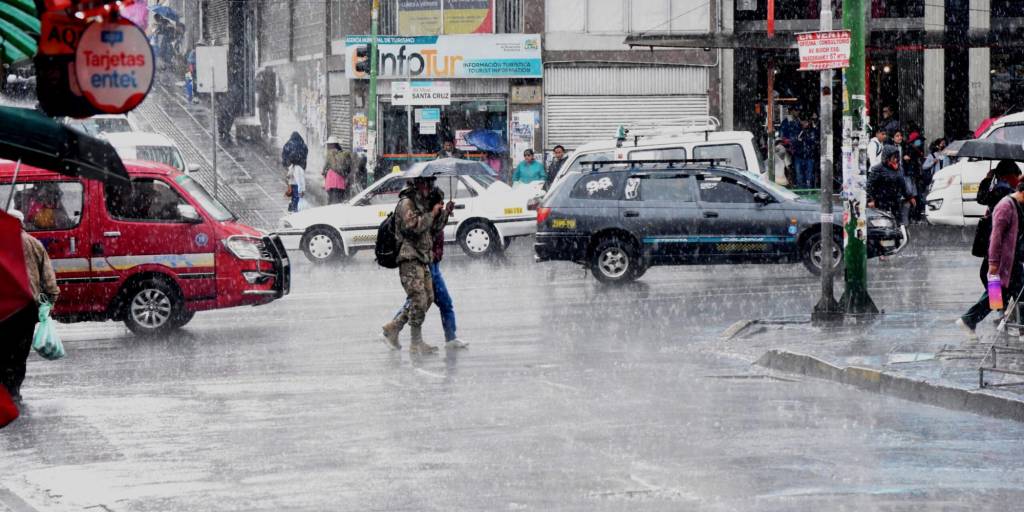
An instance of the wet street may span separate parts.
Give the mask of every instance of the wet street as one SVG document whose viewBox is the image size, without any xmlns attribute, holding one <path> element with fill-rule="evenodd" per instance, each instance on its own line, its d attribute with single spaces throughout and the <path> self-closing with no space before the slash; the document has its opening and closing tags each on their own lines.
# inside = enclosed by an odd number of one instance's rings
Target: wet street
<svg viewBox="0 0 1024 512">
<path fill-rule="evenodd" d="M 1023 425 L 867 393 L 833 383 L 774 373 L 712 349 L 712 343 L 734 321 L 746 318 L 807 318 L 820 285 L 801 265 L 656 267 L 630 287 L 607 288 L 570 263 L 534 264 L 529 240 L 518 240 L 504 262 L 470 261 L 452 246 L 443 267 L 456 304 L 460 337 L 472 344 L 468 350 L 423 357 L 388 351 L 378 338 L 379 328 L 404 300 L 396 272 L 379 269 L 366 252 L 337 267 L 314 267 L 296 250 L 292 295 L 267 306 L 200 313 L 184 330 L 162 339 L 139 339 L 115 323 L 61 325 L 69 356 L 56 363 L 30 358 L 23 417 L 0 433 L 0 511 L 63 510 L 154 511 L 179 510 L 831 510 L 1010 509 L 1024 497 Z M 955 235 L 939 242 L 925 237 L 895 259 L 869 263 L 871 293 L 879 307 L 893 313 L 931 308 L 955 318 L 980 291 L 976 259 Z M 424 331 L 429 343 L 444 343 L 437 311 L 431 308 Z"/>
</svg>

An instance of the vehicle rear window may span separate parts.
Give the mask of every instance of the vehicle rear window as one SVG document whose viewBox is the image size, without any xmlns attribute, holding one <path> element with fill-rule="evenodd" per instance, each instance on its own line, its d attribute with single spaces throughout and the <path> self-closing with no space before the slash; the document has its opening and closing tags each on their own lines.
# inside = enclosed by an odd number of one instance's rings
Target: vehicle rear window
<svg viewBox="0 0 1024 512">
<path fill-rule="evenodd" d="M 681 160 L 686 159 L 686 152 L 685 148 L 660 148 L 658 149 L 637 150 L 629 153 L 630 160 Z"/>
<path fill-rule="evenodd" d="M 723 160 L 718 164 L 746 170 L 747 166 L 742 146 L 738 144 L 720 144 L 718 145 L 707 145 L 697 146 L 693 149 L 694 159 L 718 159 Z"/>
<path fill-rule="evenodd" d="M 83 185 L 79 182 L 29 182 L 16 184 L 12 200 L 12 208 L 21 212 L 24 216 L 24 227 L 27 232 L 72 229 L 80 224 L 83 201 Z M 11 185 L 2 185 L 0 189 L 0 195 L 5 201 L 10 197 Z"/>
<path fill-rule="evenodd" d="M 595 173 L 584 176 L 576 182 L 572 191 L 570 197 L 577 199 L 600 200 L 617 200 L 621 195 L 621 190 L 623 178 L 622 173 Z"/>
<path fill-rule="evenodd" d="M 698 176 L 698 181 L 701 201 L 711 203 L 757 203 L 754 196 L 755 191 L 731 178 L 722 176 Z"/>
</svg>

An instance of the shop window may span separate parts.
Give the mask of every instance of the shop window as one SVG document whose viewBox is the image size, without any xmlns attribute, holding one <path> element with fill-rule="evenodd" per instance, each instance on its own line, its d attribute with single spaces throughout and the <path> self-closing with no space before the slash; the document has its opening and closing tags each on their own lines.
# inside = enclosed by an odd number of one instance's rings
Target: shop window
<svg viewBox="0 0 1024 512">
<path fill-rule="evenodd" d="M 874 18 L 919 18 L 924 16 L 925 0 L 872 0 L 871 5 L 871 16 Z"/>
<path fill-rule="evenodd" d="M 1019 52 L 999 52 L 993 51 L 991 59 L 991 116 L 999 116 L 1024 110 L 1024 83 L 1024 59 Z"/>
<path fill-rule="evenodd" d="M 820 18 L 820 0 L 775 0 L 775 20 L 816 19 Z M 735 10 L 737 21 L 763 21 L 767 19 L 767 0 L 737 0 Z M 842 8 L 842 0 L 831 0 L 831 7 L 834 18 L 841 18 Z"/>
<path fill-rule="evenodd" d="M 26 231 L 62 230 L 74 228 L 80 224 L 83 198 L 83 185 L 78 182 L 34 182 L 15 184 L 12 207 L 24 214 L 24 226 Z M 2 185 L 0 189 L 0 197 L 6 198 L 10 196 L 11 185 Z"/>
<path fill-rule="evenodd" d="M 428 127 L 415 122 L 415 109 L 424 107 L 415 107 L 412 112 L 414 116 L 411 133 L 413 139 L 409 139 L 408 113 L 406 107 L 382 103 L 380 109 L 383 139 L 382 149 L 385 154 L 402 155 L 432 155 L 441 149 L 444 141 L 449 140 L 454 141 L 474 129 L 486 129 L 500 132 L 502 138 L 507 140 L 507 107 L 505 99 L 488 100 L 453 100 L 450 105 L 435 107 L 440 109 L 440 121 Z M 473 148 L 459 148 L 473 153 Z"/>
<path fill-rule="evenodd" d="M 109 214 L 116 219 L 130 221 L 148 221 L 179 222 L 183 220 L 179 212 L 178 205 L 189 205 L 177 192 L 166 183 L 160 180 L 150 179 L 133 180 L 131 187 L 122 187 L 109 184 L 105 186 L 105 205 Z"/>
</svg>

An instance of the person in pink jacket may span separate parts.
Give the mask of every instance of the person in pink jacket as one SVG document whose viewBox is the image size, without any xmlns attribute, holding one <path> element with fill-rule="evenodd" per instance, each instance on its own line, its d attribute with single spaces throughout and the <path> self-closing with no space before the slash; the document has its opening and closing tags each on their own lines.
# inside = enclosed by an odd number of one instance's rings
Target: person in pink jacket
<svg viewBox="0 0 1024 512">
<path fill-rule="evenodd" d="M 1015 192 L 1002 199 L 992 211 L 992 228 L 988 253 L 988 276 L 998 276 L 1002 284 L 1004 303 L 1008 303 L 1011 297 L 1017 297 L 1020 293 L 1022 286 L 1021 260 L 1024 259 L 1024 254 L 1019 254 L 1017 250 L 1023 223 L 1021 219 L 1024 214 L 1024 181 L 1016 186 Z M 955 323 L 966 331 L 970 340 L 977 340 L 976 326 L 991 312 L 987 289 L 975 304 Z"/>
</svg>

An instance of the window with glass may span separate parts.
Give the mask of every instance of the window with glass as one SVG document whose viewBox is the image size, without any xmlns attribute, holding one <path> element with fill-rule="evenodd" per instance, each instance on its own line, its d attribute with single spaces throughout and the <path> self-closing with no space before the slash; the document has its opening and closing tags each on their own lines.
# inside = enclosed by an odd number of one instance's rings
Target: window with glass
<svg viewBox="0 0 1024 512">
<path fill-rule="evenodd" d="M 614 156 L 614 151 L 603 151 L 601 152 L 596 152 L 579 155 L 566 170 L 559 171 L 560 173 L 581 172 L 585 167 L 588 171 L 593 166 L 589 165 L 584 165 L 583 162 L 604 162 L 613 160 Z"/>
<path fill-rule="evenodd" d="M 720 144 L 716 145 L 707 145 L 697 146 L 693 148 L 693 155 L 695 159 L 708 159 L 719 160 L 715 164 L 742 169 L 747 169 L 747 164 L 743 149 L 739 144 Z"/>
<path fill-rule="evenodd" d="M 463 182 L 464 178 L 458 177 L 438 177 L 436 181 L 436 186 L 441 189 L 444 194 L 445 200 L 456 199 L 464 199 L 474 197 L 475 193 Z M 454 186 L 454 195 L 452 189 Z"/>
<path fill-rule="evenodd" d="M 1003 142 L 1016 144 L 1020 144 L 1024 143 L 1024 124 L 1019 124 L 1015 125 L 1008 125 L 996 128 L 989 133 L 985 138 L 985 139 L 998 142 Z"/>
<path fill-rule="evenodd" d="M 214 197 L 201 185 L 197 181 L 186 175 L 182 175 L 175 178 L 176 183 L 199 204 L 202 209 L 215 220 L 220 221 L 225 221 L 234 219 L 235 215 L 222 203 Z"/>
<path fill-rule="evenodd" d="M 185 172 L 185 164 L 177 148 L 168 146 L 138 146 L 136 149 L 136 159 L 141 160 L 155 162 L 167 165 L 181 172 Z"/>
<path fill-rule="evenodd" d="M 682 160 L 686 159 L 686 152 L 685 148 L 660 148 L 656 149 L 636 150 L 629 153 L 630 160 Z"/>
<path fill-rule="evenodd" d="M 397 204 L 400 192 L 406 187 L 407 179 L 403 177 L 396 177 L 382 183 L 380 186 L 370 192 L 364 200 L 365 204 L 374 205 L 380 205 Z"/>
<path fill-rule="evenodd" d="M 76 227 L 80 224 L 83 206 L 83 185 L 79 182 L 30 182 L 15 184 L 12 200 L 12 208 L 21 212 L 24 216 L 24 225 L 26 232 L 39 231 L 64 230 Z M 11 197 L 11 184 L 0 185 L 0 197 Z"/>
<path fill-rule="evenodd" d="M 697 176 L 700 200 L 707 203 L 729 203 L 752 204 L 757 202 L 755 196 L 756 191 L 732 178 L 723 176 Z"/>
<path fill-rule="evenodd" d="M 595 173 L 586 175 L 577 181 L 571 192 L 570 197 L 577 199 L 598 200 L 617 200 L 621 195 L 621 189 L 623 178 L 622 172 L 614 173 Z"/>
<path fill-rule="evenodd" d="M 675 175 L 673 176 L 651 176 L 644 179 L 640 180 L 640 196 L 643 201 L 693 202 L 693 197 L 691 189 L 691 181 L 688 175 Z"/>
<path fill-rule="evenodd" d="M 153 179 L 137 179 L 132 181 L 132 187 L 126 187 L 115 184 L 106 184 L 105 189 L 105 205 L 108 213 L 114 218 L 119 220 L 141 222 L 183 222 L 178 205 L 189 205 L 182 196 L 167 183 L 161 180 Z"/>
<path fill-rule="evenodd" d="M 563 32 L 597 34 L 705 32 L 709 29 L 711 6 L 706 2 L 695 2 L 691 0 L 561 0 L 545 2 L 546 18 L 546 27 L 549 32 Z"/>
<path fill-rule="evenodd" d="M 500 138 L 507 141 L 507 105 L 505 99 L 484 100 L 452 101 L 451 105 L 430 108 L 440 108 L 440 121 L 429 126 L 415 121 L 415 111 L 424 107 L 412 107 L 411 142 L 409 136 L 409 114 L 406 107 L 382 103 L 380 111 L 383 138 L 382 149 L 385 154 L 404 155 L 410 153 L 420 155 L 432 155 L 439 151 L 445 141 L 455 141 L 475 129 L 495 130 Z M 464 147 L 458 149 L 476 151 L 471 147 Z"/>
</svg>

